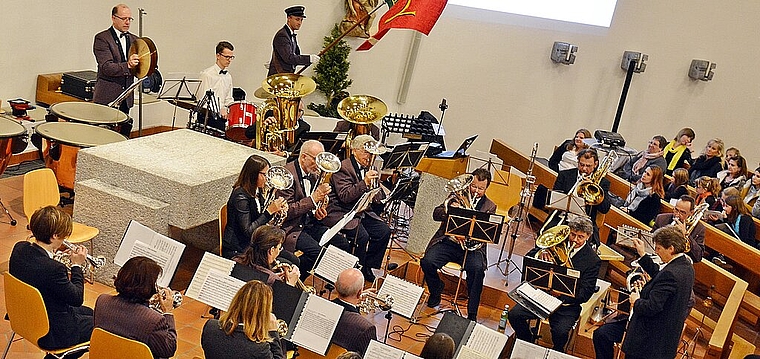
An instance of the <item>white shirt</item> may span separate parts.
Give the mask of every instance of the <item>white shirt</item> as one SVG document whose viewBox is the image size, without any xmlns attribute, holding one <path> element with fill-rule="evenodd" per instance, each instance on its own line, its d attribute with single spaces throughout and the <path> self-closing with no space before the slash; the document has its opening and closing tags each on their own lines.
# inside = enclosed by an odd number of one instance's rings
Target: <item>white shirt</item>
<svg viewBox="0 0 760 359">
<path fill-rule="evenodd" d="M 220 74 L 221 68 L 215 63 L 214 65 L 204 70 L 200 74 L 201 84 L 197 96 L 201 99 L 209 89 L 213 91 L 217 101 L 220 106 L 220 114 L 225 115 L 228 113 L 227 107 L 232 104 L 233 100 L 232 93 L 232 78 L 230 73 Z"/>
<path fill-rule="evenodd" d="M 127 35 L 123 36 L 120 35 L 124 34 L 128 34 L 127 33 L 120 32 L 120 31 L 112 27 L 113 31 L 115 32 L 119 41 L 121 48 L 126 60 L 127 60 L 127 63 L 129 59 L 129 55 L 127 51 L 127 43 L 128 39 Z"/>
</svg>

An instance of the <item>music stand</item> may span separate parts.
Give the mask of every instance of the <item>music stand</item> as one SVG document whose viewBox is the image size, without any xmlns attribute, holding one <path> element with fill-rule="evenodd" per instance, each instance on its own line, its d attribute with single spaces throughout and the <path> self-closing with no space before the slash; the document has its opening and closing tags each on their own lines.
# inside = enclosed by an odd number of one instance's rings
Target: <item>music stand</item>
<svg viewBox="0 0 760 359">
<path fill-rule="evenodd" d="M 201 85 L 201 81 L 196 79 L 191 79 L 189 80 L 184 77 L 181 79 L 165 79 L 161 87 L 161 91 L 157 97 L 159 99 L 174 100 L 174 110 L 172 120 L 172 129 L 175 129 L 176 114 L 178 105 L 177 104 L 177 100 L 186 100 L 194 102 L 197 101 L 196 94 Z M 194 91 L 190 89 L 190 84 L 193 84 Z M 192 112 L 191 110 L 190 116 L 192 116 Z"/>
<path fill-rule="evenodd" d="M 573 269 L 536 259 L 526 255 L 523 259 L 523 280 L 538 288 L 548 291 L 553 291 L 574 298 L 576 289 L 580 275 L 579 271 Z"/>
<path fill-rule="evenodd" d="M 341 149 L 347 136 L 347 132 L 313 132 L 306 132 L 301 135 L 296 142 L 287 161 L 287 163 L 296 159 L 304 142 L 308 140 L 316 140 L 322 143 L 326 151 L 337 155 Z"/>
<path fill-rule="evenodd" d="M 406 168 L 415 168 L 419 163 L 427 150 L 429 143 L 425 142 L 420 143 L 407 143 L 396 145 L 383 164 L 383 169 L 389 169 L 398 170 Z"/>
</svg>

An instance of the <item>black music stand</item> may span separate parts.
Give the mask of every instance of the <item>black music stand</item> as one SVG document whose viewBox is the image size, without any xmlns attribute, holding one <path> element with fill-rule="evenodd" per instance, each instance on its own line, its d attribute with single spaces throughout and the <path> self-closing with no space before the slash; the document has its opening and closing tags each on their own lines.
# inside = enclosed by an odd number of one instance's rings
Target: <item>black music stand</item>
<svg viewBox="0 0 760 359">
<path fill-rule="evenodd" d="M 172 121 L 172 129 L 175 129 L 175 124 L 177 108 L 177 100 L 185 100 L 194 102 L 197 101 L 196 94 L 201 85 L 201 81 L 196 79 L 191 79 L 189 80 L 184 77 L 181 79 L 165 79 L 161 87 L 161 91 L 157 97 L 159 99 L 174 100 L 174 111 Z M 190 85 L 191 83 L 195 90 L 191 90 Z M 176 91 L 172 91 L 175 89 L 176 87 Z"/>
<path fill-rule="evenodd" d="M 429 143 L 425 142 L 420 143 L 407 143 L 396 145 L 383 164 L 383 169 L 391 169 L 398 170 L 406 168 L 415 168 L 419 163 L 427 150 Z"/>
<path fill-rule="evenodd" d="M 553 291 L 571 297 L 575 298 L 575 292 L 580 275 L 579 271 L 573 269 L 536 259 L 526 255 L 523 259 L 523 280 L 538 288 L 548 291 Z"/>
<path fill-rule="evenodd" d="M 295 160 L 300 152 L 300 149 L 305 141 L 310 140 L 316 140 L 322 143 L 326 151 L 337 155 L 341 149 L 347 136 L 347 132 L 304 132 L 296 142 L 290 155 L 286 162 L 289 162 Z"/>
</svg>

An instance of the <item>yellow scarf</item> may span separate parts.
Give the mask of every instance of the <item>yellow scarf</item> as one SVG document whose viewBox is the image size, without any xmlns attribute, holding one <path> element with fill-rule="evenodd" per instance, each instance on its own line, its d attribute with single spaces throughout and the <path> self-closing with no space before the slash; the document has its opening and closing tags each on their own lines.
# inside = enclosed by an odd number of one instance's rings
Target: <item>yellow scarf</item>
<svg viewBox="0 0 760 359">
<path fill-rule="evenodd" d="M 686 146 L 678 144 L 676 147 L 676 141 L 672 140 L 665 148 L 663 151 L 666 158 L 668 153 L 673 153 L 673 156 L 668 164 L 667 171 L 673 171 L 686 148 Z"/>
</svg>

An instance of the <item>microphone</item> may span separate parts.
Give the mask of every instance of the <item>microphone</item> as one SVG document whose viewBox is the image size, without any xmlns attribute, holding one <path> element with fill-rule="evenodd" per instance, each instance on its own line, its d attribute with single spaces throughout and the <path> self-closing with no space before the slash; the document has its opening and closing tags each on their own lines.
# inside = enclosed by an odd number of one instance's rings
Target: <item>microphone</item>
<svg viewBox="0 0 760 359">
<path fill-rule="evenodd" d="M 448 107 L 447 103 L 445 98 L 443 98 L 439 106 L 439 108 L 441 111 L 445 111 Z"/>
</svg>

